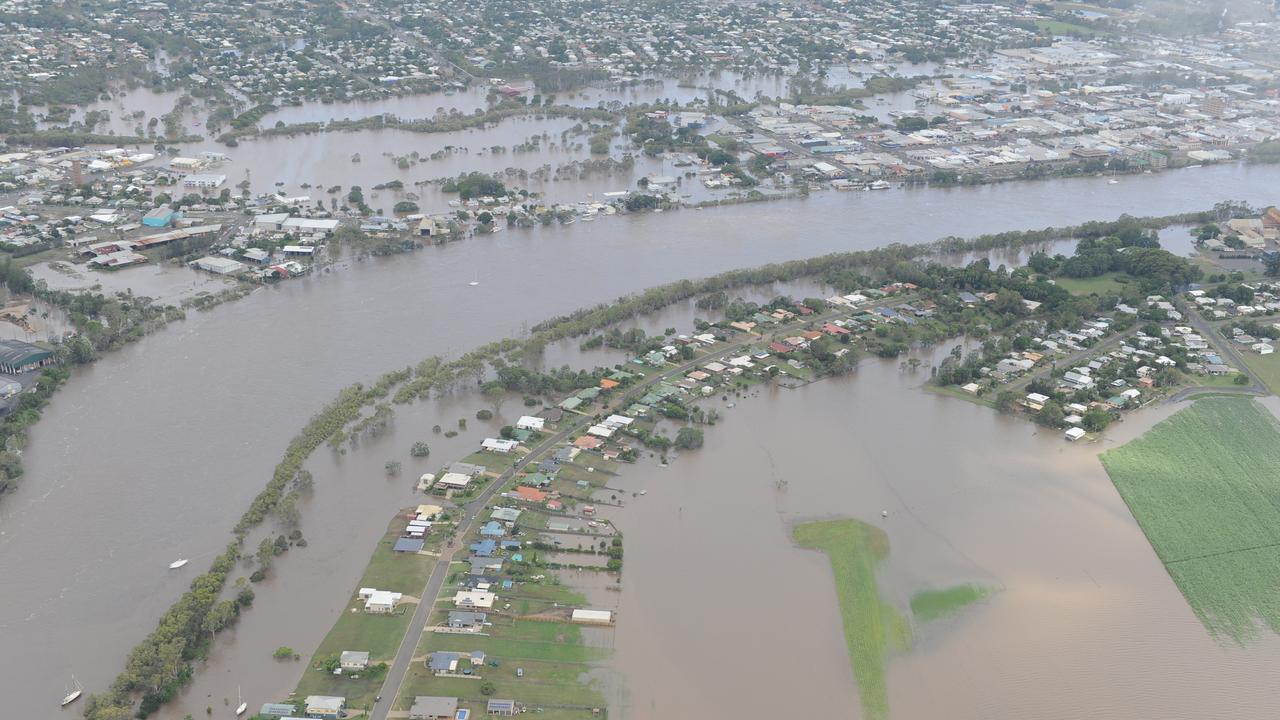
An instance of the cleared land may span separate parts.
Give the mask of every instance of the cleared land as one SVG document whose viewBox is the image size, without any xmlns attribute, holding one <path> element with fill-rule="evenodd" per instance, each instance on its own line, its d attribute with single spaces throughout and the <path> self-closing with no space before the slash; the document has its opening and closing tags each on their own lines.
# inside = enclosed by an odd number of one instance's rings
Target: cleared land
<svg viewBox="0 0 1280 720">
<path fill-rule="evenodd" d="M 1198 617 L 1215 637 L 1240 643 L 1258 636 L 1264 626 L 1280 634 L 1280 423 L 1265 409 L 1250 399 L 1205 398 L 1152 428 L 1140 438 L 1100 456 L 1105 468 L 1169 573 Z"/>
<path fill-rule="evenodd" d="M 912 596 L 910 604 L 914 619 L 925 622 L 956 614 L 965 607 L 989 596 L 992 590 L 976 585 L 960 585 L 944 589 L 923 591 Z"/>
<path fill-rule="evenodd" d="M 1096 277 L 1080 278 L 1059 277 L 1054 279 L 1054 283 L 1075 295 L 1104 294 L 1110 292 L 1119 292 L 1123 290 L 1130 279 L 1128 275 L 1116 272 L 1110 272 Z"/>
<path fill-rule="evenodd" d="M 903 617 L 893 605 L 880 597 L 875 572 L 878 564 L 888 553 L 888 540 L 883 531 L 865 523 L 850 519 L 799 524 L 793 531 L 794 540 L 802 547 L 819 550 L 827 554 L 833 570 L 845 637 L 865 716 L 872 720 L 884 719 L 888 714 L 888 701 L 885 674 L 885 660 L 889 649 L 906 647 L 909 642 L 909 628 Z"/>
</svg>

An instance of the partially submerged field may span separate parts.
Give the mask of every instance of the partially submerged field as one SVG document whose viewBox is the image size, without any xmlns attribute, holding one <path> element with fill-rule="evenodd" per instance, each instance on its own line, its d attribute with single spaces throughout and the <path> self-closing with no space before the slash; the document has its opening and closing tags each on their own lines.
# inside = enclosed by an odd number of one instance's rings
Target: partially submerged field
<svg viewBox="0 0 1280 720">
<path fill-rule="evenodd" d="M 1192 609 L 1215 637 L 1241 643 L 1257 636 L 1264 626 L 1280 634 L 1280 424 L 1264 407 L 1249 399 L 1207 397 L 1162 422 L 1140 438 L 1100 456 L 1107 472 Z"/>
<path fill-rule="evenodd" d="M 880 597 L 875 574 L 877 565 L 888 553 L 888 538 L 881 529 L 856 520 L 834 520 L 800 524 L 793 530 L 794 538 L 802 547 L 819 550 L 827 554 L 833 570 L 846 642 L 865 715 L 870 720 L 884 719 L 888 713 L 888 700 L 885 673 L 885 661 L 889 649 L 906 647 L 909 641 L 908 625 L 895 607 Z"/>
</svg>

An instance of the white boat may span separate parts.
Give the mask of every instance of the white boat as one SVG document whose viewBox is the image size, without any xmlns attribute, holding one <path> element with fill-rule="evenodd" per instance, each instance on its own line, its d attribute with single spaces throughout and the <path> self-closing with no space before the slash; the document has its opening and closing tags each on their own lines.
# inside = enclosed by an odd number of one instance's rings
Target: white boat
<svg viewBox="0 0 1280 720">
<path fill-rule="evenodd" d="M 237 692 L 238 700 L 240 701 L 235 713 L 236 717 L 244 714 L 248 707 L 247 702 L 243 701 L 241 694 L 240 686 L 237 686 Z"/>
<path fill-rule="evenodd" d="M 877 180 L 868 185 L 868 189 L 873 190 L 886 190 L 890 188 L 890 186 L 888 182 L 881 180 Z"/>
<path fill-rule="evenodd" d="M 61 701 L 60 706 L 65 707 L 76 701 L 82 694 L 83 689 L 77 679 L 72 675 L 74 689 L 67 693 Z"/>
<path fill-rule="evenodd" d="M 186 565 L 189 561 L 189 559 L 178 559 L 168 565 L 169 569 L 177 569 L 182 567 Z"/>
<path fill-rule="evenodd" d="M 1108 179 L 1108 184 L 1115 185 L 1115 184 L 1119 184 L 1119 181 L 1115 179 L 1110 179 L 1109 181 Z"/>
</svg>

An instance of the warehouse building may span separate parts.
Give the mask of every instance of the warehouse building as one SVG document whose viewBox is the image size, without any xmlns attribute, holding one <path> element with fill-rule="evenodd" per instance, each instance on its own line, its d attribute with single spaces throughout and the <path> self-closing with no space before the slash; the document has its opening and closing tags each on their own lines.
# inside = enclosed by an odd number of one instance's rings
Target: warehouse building
<svg viewBox="0 0 1280 720">
<path fill-rule="evenodd" d="M 2 340 L 0 344 L 0 371 L 12 374 L 25 372 L 53 364 L 55 360 L 53 352 L 32 344 L 17 340 Z"/>
</svg>

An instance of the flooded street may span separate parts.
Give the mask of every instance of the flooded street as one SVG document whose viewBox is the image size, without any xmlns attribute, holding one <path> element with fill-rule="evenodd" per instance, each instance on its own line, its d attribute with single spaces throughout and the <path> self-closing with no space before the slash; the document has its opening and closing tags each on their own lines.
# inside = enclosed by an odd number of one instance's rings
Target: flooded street
<svg viewBox="0 0 1280 720">
<path fill-rule="evenodd" d="M 845 648 L 831 572 L 825 555 L 795 547 L 789 537 L 793 523 L 848 516 L 881 525 L 889 535 L 890 553 L 880 572 L 882 593 L 905 611 L 913 593 L 969 582 L 996 588 L 996 595 L 952 618 L 914 626 L 914 647 L 889 661 L 890 716 L 898 720 L 1123 717 L 1197 718 L 1264 717 L 1280 713 L 1280 694 L 1268 669 L 1280 660 L 1280 642 L 1273 635 L 1244 649 L 1219 647 L 1198 622 L 1150 548 L 1095 456 L 1107 444 L 1071 446 L 1055 434 L 975 405 L 916 390 L 928 373 L 902 374 L 895 363 L 867 360 L 851 378 L 826 381 L 795 391 L 766 389 L 726 410 L 701 451 L 685 454 L 666 469 L 644 464 L 621 479 L 628 490 L 648 490 L 614 518 L 628 539 L 615 664 L 627 687 L 616 699 L 626 718 L 822 716 L 832 707 L 854 716 L 859 703 Z M 1114 444 L 1139 433 L 1169 411 L 1158 408 L 1135 417 L 1111 434 Z"/>
<path fill-rule="evenodd" d="M 289 439 L 339 388 L 434 354 L 455 355 L 555 315 L 668 281 L 829 252 L 1135 214 L 1156 215 L 1205 208 L 1224 198 L 1265 204 L 1280 177 L 1277 166 L 1221 166 L 1126 178 L 1116 186 L 1099 178 L 958 189 L 822 194 L 805 200 L 628 216 L 547 229 L 508 232 L 377 260 L 271 287 L 188 319 L 77 372 L 31 433 L 22 485 L 0 501 L 1 646 L 26 649 L 0 658 L 0 684 L 16 717 L 46 717 L 73 672 L 91 693 L 104 687 L 123 665 L 124 656 L 228 540 L 233 522 L 265 484 Z M 651 492 L 628 525 L 626 594 L 681 577 L 697 602 L 681 602 L 681 593 L 624 599 L 626 621 L 618 629 L 618 666 L 629 677 L 635 718 L 659 711 L 695 717 L 709 697 L 732 697 L 733 709 L 803 707 L 807 697 L 857 706 L 838 633 L 829 570 L 822 556 L 790 549 L 788 523 L 833 511 L 861 517 L 887 506 L 893 550 L 884 571 L 903 598 L 923 584 L 993 579 L 1007 590 L 950 628 L 922 630 L 917 652 L 891 665 L 892 703 L 903 718 L 929 716 L 902 665 L 937 655 L 935 670 L 977 673 L 970 682 L 948 675 L 956 698 L 988 688 L 1025 688 L 1023 708 L 1076 717 L 1112 701 L 1136 711 L 1139 692 L 1075 693 L 1081 713 L 1060 713 L 1036 697 L 1059 698 L 1079 683 L 1104 681 L 1098 657 L 1120 654 L 1116 671 L 1174 698 L 1195 693 L 1200 703 L 1169 704 L 1169 711 L 1204 709 L 1230 691 L 1236 702 L 1275 710 L 1248 664 L 1274 646 L 1224 653 L 1207 642 L 1086 448 L 1073 449 L 979 408 L 898 388 L 894 376 L 864 368 L 846 392 L 813 385 L 798 406 L 748 401 L 708 437 L 708 450 L 685 457 L 651 482 L 671 482 L 672 492 Z M 406 458 L 412 440 L 431 442 L 430 466 L 456 459 L 481 438 L 478 398 L 398 409 L 393 430 L 372 449 L 337 457 L 322 448 L 310 463 L 317 482 L 302 521 L 310 546 L 283 559 L 229 643 L 217 643 L 212 667 L 164 717 L 200 714 L 242 685 L 251 707 L 289 692 L 301 668 L 271 660 L 270 650 L 282 644 L 310 653 L 329 628 L 392 512 L 410 497 L 409 484 L 421 465 Z M 799 692 L 762 699 L 772 665 L 768 653 L 781 657 Z M 1170 644 L 1201 664 L 1194 678 L 1159 672 Z M 948 460 L 933 466 L 924 452 L 886 455 L 885 448 L 910 449 L 918 437 Z M 735 442 L 746 429 L 800 439 L 795 443 Z M 470 418 L 469 431 L 450 443 L 428 431 Z M 381 467 L 392 457 L 406 462 L 403 477 L 388 480 Z M 790 489 L 777 495 L 765 448 Z M 681 642 L 680 629 L 701 629 L 705 642 Z M 753 621 L 787 608 L 785 625 Z M 193 560 L 182 573 L 164 569 L 179 555 Z M 518 403 L 507 403 L 500 416 L 519 416 Z M 726 657 L 755 659 L 722 666 Z"/>
</svg>

